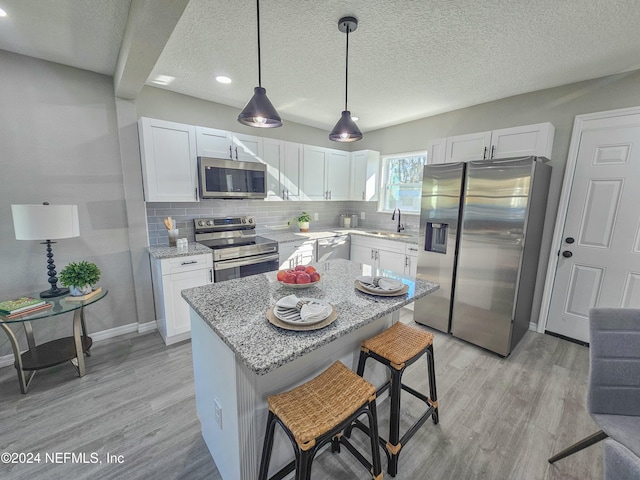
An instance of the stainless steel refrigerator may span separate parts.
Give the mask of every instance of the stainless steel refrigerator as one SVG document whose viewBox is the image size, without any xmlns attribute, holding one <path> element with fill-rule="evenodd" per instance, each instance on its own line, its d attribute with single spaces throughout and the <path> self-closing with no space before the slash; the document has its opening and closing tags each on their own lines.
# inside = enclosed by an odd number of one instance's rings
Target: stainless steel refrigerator
<svg viewBox="0 0 640 480">
<path fill-rule="evenodd" d="M 466 163 L 428 165 L 424 167 L 417 276 L 439 283 L 441 289 L 415 302 L 414 320 L 455 336 L 504 356 L 508 355 L 529 328 L 551 168 L 542 157 L 521 157 L 505 159 L 474 161 Z"/>
</svg>

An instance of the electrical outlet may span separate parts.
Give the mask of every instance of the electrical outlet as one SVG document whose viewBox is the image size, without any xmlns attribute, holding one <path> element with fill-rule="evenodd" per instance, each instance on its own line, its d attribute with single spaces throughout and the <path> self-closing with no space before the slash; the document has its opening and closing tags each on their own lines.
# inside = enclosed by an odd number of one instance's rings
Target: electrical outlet
<svg viewBox="0 0 640 480">
<path fill-rule="evenodd" d="M 314 213 L 314 221 L 318 221 L 319 219 L 319 215 L 318 213 Z"/>
<path fill-rule="evenodd" d="M 214 399 L 214 407 L 215 419 L 218 426 L 222 431 L 223 426 L 222 425 L 222 408 L 218 400 L 219 399 Z"/>
<path fill-rule="evenodd" d="M 360 214 L 360 218 L 361 220 L 365 220 L 365 218 L 366 216 L 364 211 L 363 210 Z"/>
</svg>

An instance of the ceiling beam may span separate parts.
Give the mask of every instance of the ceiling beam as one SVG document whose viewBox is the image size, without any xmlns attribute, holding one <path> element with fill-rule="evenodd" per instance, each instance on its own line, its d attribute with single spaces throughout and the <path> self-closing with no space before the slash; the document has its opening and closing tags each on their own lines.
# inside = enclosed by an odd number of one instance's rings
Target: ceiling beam
<svg viewBox="0 0 640 480">
<path fill-rule="evenodd" d="M 185 9 L 190 0 L 132 0 L 131 5 L 114 75 L 114 86 L 115 96 L 125 99 L 135 99 L 142 89 Z"/>
</svg>

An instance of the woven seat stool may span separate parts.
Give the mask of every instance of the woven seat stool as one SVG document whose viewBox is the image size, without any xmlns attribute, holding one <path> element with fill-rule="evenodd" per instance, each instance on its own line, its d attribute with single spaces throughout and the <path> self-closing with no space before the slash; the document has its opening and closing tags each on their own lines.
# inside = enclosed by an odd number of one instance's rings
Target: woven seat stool
<svg viewBox="0 0 640 480">
<path fill-rule="evenodd" d="M 436 425 L 439 421 L 432 334 L 398 322 L 380 334 L 362 342 L 357 372 L 361 377 L 364 372 L 366 360 L 372 358 L 386 366 L 390 371 L 390 379 L 375 392 L 378 396 L 390 388 L 391 405 L 390 410 L 389 433 L 388 440 L 378 437 L 380 443 L 384 448 L 388 462 L 388 473 L 392 476 L 397 475 L 399 454 L 408 441 L 425 422 L 430 415 Z M 422 414 L 400 439 L 400 401 L 401 389 L 426 403 L 427 408 Z M 406 368 L 415 362 L 426 353 L 429 389 L 429 397 L 402 383 L 402 376 Z M 356 421 L 345 430 L 345 436 L 349 437 L 354 426 L 375 438 L 375 433 L 371 432 L 362 422 Z"/>
<path fill-rule="evenodd" d="M 315 455 L 321 447 L 331 442 L 333 452 L 340 452 L 340 445 L 344 445 L 368 470 L 374 480 L 382 480 L 380 453 L 377 438 L 376 388 L 337 360 L 333 365 L 313 379 L 289 391 L 268 397 L 269 411 L 258 480 L 267 480 L 276 424 L 280 424 L 292 443 L 295 459 L 272 476 L 271 480 L 281 479 L 295 470 L 297 480 L 310 479 L 312 462 Z M 374 433 L 370 438 L 372 464 L 342 435 L 343 430 L 362 415 L 367 415 L 369 426 Z"/>
</svg>

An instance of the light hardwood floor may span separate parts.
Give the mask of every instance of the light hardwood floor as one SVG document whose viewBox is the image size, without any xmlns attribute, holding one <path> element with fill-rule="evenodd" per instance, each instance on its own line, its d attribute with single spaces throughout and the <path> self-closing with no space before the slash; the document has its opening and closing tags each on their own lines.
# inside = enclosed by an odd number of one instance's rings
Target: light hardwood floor
<svg viewBox="0 0 640 480">
<path fill-rule="evenodd" d="M 201 436 L 195 406 L 190 342 L 165 347 L 158 333 L 129 335 L 97 343 L 87 361 L 87 375 L 80 380 L 69 363 L 37 373 L 27 395 L 20 394 L 14 367 L 0 368 L 0 452 L 39 452 L 40 463 L 16 465 L 0 464 L 0 479 L 213 479 L 221 479 Z M 552 465 L 547 464 L 548 457 L 598 429 L 586 411 L 585 400 L 588 375 L 588 348 L 530 331 L 507 360 L 445 334 L 434 332 L 440 424 L 426 423 L 401 452 L 398 480 L 436 479 L 539 480 L 573 479 L 588 480 L 602 478 L 602 443 Z M 345 449 L 339 456 L 323 450 L 314 462 L 312 478 L 320 480 L 371 478 Z M 405 372 L 406 383 L 420 387 L 426 385 L 423 362 L 418 362 Z M 403 421 L 419 413 L 419 405 L 410 395 L 403 395 Z M 386 432 L 388 399 L 379 408 L 381 432 Z M 86 455 L 86 463 L 78 464 L 61 456 L 66 452 Z M 106 454 L 122 455 L 123 463 L 107 463 Z M 404 310 L 400 320 L 423 329 L 411 320 L 411 312 Z M 102 463 L 91 464 L 93 451 Z M 58 454 L 55 464 L 45 454 Z"/>
</svg>

